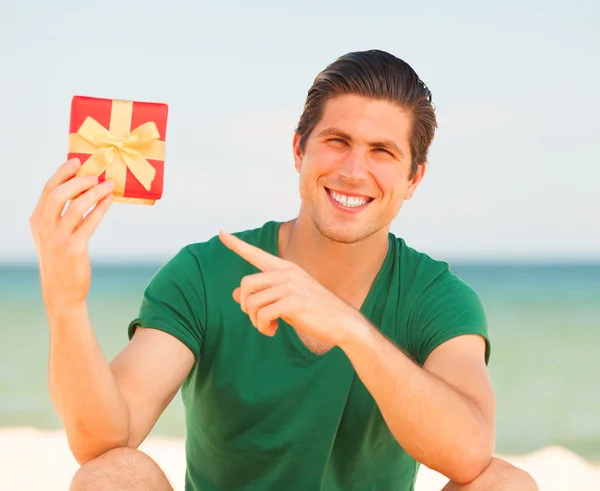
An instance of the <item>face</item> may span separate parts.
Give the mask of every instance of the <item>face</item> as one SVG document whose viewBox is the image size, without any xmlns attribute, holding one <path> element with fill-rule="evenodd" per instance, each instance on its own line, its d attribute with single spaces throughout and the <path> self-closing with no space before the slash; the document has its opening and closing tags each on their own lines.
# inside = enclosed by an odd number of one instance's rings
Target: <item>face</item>
<svg viewBox="0 0 600 491">
<path fill-rule="evenodd" d="M 324 109 L 323 116 L 307 140 L 304 153 L 300 151 L 298 134 L 294 138 L 294 152 L 295 166 L 300 176 L 301 214 L 308 214 L 312 222 L 321 234 L 336 242 L 355 243 L 381 231 L 387 235 L 390 224 L 398 213 L 404 200 L 411 198 L 425 171 L 425 164 L 419 165 L 419 170 L 411 180 L 411 158 L 409 140 L 412 116 L 394 104 L 353 95 L 343 95 L 328 101 Z"/>
</svg>

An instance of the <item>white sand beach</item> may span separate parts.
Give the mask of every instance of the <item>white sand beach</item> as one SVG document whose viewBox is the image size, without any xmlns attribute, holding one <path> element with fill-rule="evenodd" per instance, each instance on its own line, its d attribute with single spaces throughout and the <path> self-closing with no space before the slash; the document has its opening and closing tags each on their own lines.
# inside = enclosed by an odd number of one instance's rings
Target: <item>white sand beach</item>
<svg viewBox="0 0 600 491">
<path fill-rule="evenodd" d="M 0 490 L 21 491 L 29 491 L 34 489 L 48 491 L 67 491 L 71 477 L 77 469 L 78 465 L 71 455 L 63 431 L 41 431 L 30 428 L 0 428 Z M 567 450 L 560 447 L 549 447 L 527 455 L 517 456 L 502 456 L 508 461 L 528 471 L 537 481 L 541 491 L 600 491 L 600 465 L 595 465 Z M 168 476 L 176 491 L 183 491 L 185 462 L 184 461 L 184 443 L 182 439 L 151 437 L 144 442 L 140 448 L 156 460 Z M 418 477 L 416 491 L 439 491 L 447 480 L 437 473 L 423 467 Z"/>
</svg>

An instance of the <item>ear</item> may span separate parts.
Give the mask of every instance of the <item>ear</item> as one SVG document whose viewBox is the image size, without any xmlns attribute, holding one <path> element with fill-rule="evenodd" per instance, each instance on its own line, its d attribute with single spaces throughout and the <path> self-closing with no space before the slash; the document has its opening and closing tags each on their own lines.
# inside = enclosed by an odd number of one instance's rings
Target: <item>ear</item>
<svg viewBox="0 0 600 491">
<path fill-rule="evenodd" d="M 293 139 L 293 151 L 294 165 L 297 172 L 300 173 L 302 164 L 302 153 L 300 147 L 300 135 L 295 131 Z"/>
<path fill-rule="evenodd" d="M 419 164 L 417 170 L 410 183 L 406 191 L 405 196 L 405 200 L 412 198 L 413 194 L 425 175 L 427 165 L 426 161 L 425 163 Z"/>
</svg>

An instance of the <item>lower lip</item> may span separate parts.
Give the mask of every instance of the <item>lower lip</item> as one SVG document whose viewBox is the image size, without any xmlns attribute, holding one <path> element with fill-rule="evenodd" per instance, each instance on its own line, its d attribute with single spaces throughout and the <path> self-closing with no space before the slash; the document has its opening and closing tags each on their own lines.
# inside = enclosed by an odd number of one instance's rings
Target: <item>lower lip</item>
<svg viewBox="0 0 600 491">
<path fill-rule="evenodd" d="M 370 204 L 372 200 L 367 202 L 361 206 L 349 207 L 344 206 L 335 200 L 331 195 L 327 189 L 324 190 L 327 196 L 334 207 L 346 213 L 353 214 L 357 213 L 363 210 Z"/>
</svg>

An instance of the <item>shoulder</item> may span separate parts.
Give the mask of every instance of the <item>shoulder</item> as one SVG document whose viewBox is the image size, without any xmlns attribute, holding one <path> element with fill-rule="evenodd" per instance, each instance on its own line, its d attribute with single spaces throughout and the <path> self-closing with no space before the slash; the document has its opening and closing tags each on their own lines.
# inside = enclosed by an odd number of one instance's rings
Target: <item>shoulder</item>
<svg viewBox="0 0 600 491">
<path fill-rule="evenodd" d="M 215 275 L 221 276 L 226 275 L 228 271 L 236 271 L 251 266 L 243 259 L 224 246 L 217 234 L 206 240 L 187 244 L 183 246 L 162 265 L 154 276 L 152 284 L 168 282 L 168 284 L 189 282 L 194 283 L 199 287 L 209 278 Z M 250 244 L 263 248 L 272 248 L 272 243 L 276 244 L 278 227 L 278 222 L 267 222 L 260 227 L 239 231 L 233 234 Z"/>
<path fill-rule="evenodd" d="M 182 249 L 182 251 L 196 258 L 199 263 L 205 266 L 230 264 L 232 262 L 245 261 L 236 254 L 223 245 L 217 234 L 205 241 L 188 244 Z M 265 223 L 259 227 L 235 232 L 233 234 L 248 243 L 272 253 L 277 251 L 270 250 L 277 244 L 277 237 L 279 229 L 279 222 L 271 221 Z"/>
<path fill-rule="evenodd" d="M 169 324 L 174 324 L 173 318 L 180 318 L 172 312 L 184 313 L 186 319 L 196 319 L 191 324 L 205 326 L 207 322 L 207 306 L 220 299 L 229 297 L 240 277 L 251 272 L 251 265 L 224 246 L 219 237 L 216 235 L 205 241 L 190 243 L 182 247 L 156 271 L 145 289 L 142 305 L 143 314 L 155 320 L 167 316 Z M 277 230 L 277 222 L 268 222 L 260 227 L 234 233 L 240 238 L 259 247 L 269 247 L 272 241 L 271 237 Z"/>
<path fill-rule="evenodd" d="M 409 287 L 410 291 L 410 297 L 415 301 L 423 301 L 429 298 L 443 297 L 448 295 L 480 298 L 475 290 L 463 279 L 453 272 L 448 262 L 434 258 L 428 254 L 411 247 L 402 239 L 391 235 L 396 253 L 396 261 L 400 274 L 398 275 L 401 286 L 404 286 L 404 294 Z"/>
<path fill-rule="evenodd" d="M 418 250 L 408 245 L 404 239 L 396 237 L 392 234 L 390 234 L 396 253 L 397 264 L 402 274 L 401 280 L 410 282 L 413 292 L 421 292 L 427 289 L 437 280 L 445 275 L 449 270 L 449 266 L 447 262 L 435 259 L 428 254 Z"/>
<path fill-rule="evenodd" d="M 487 339 L 488 324 L 484 305 L 478 293 L 462 278 L 453 272 L 448 262 L 436 259 L 407 245 L 402 239 L 395 239 L 399 272 L 398 276 L 400 295 L 399 307 L 405 311 L 412 354 L 422 363 L 434 347 L 444 341 L 462 334 L 478 333 Z"/>
<path fill-rule="evenodd" d="M 229 287 L 243 276 L 257 272 L 256 268 L 224 245 L 217 234 L 204 241 L 191 243 L 182 248 L 178 255 L 185 257 L 183 264 L 192 264 L 192 268 L 197 272 L 196 276 L 202 281 L 206 288 L 211 288 Z M 277 239 L 280 222 L 270 221 L 258 227 L 235 232 L 233 234 L 248 243 L 273 254 L 277 254 Z"/>
</svg>

